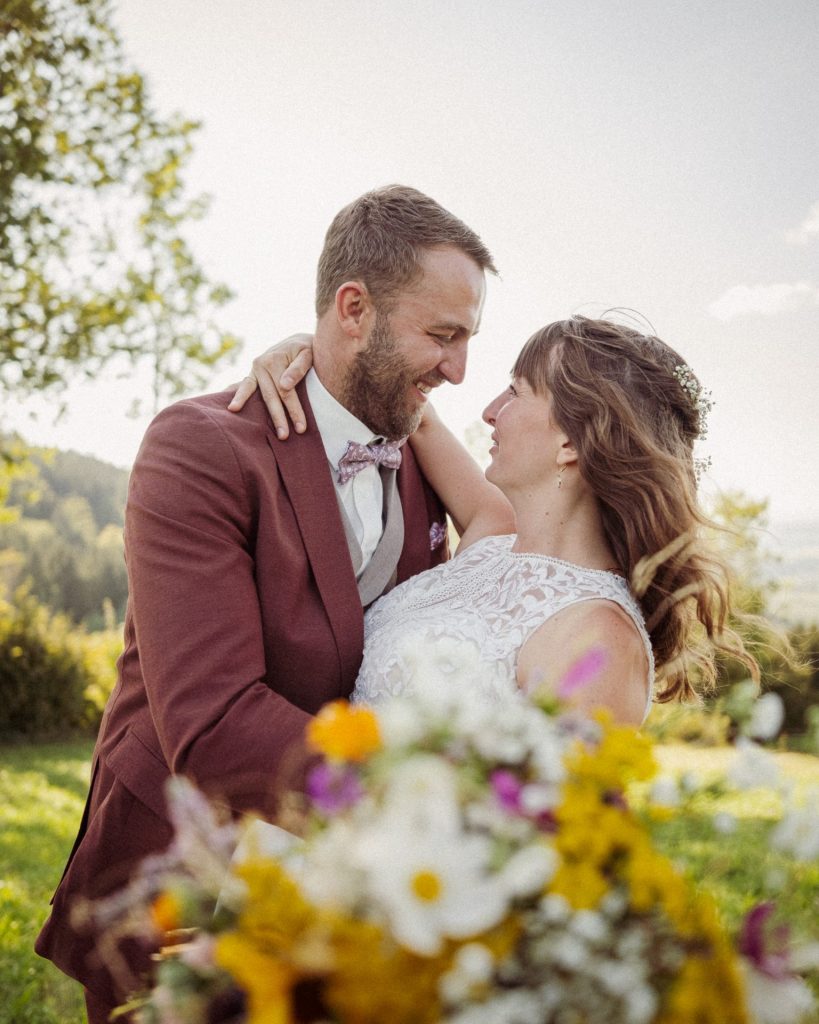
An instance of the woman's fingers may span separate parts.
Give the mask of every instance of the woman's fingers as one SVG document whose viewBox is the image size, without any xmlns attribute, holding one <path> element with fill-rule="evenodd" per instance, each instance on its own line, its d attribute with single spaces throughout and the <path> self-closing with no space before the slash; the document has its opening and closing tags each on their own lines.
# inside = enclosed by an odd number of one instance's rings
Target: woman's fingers
<svg viewBox="0 0 819 1024">
<path fill-rule="evenodd" d="M 269 413 L 278 437 L 283 440 L 289 436 L 288 412 L 298 433 L 303 431 L 304 416 L 298 398 L 292 389 L 284 388 L 274 375 L 281 372 L 281 354 L 271 355 L 269 351 L 253 360 L 253 369 L 256 376 L 261 394 Z M 301 418 L 298 422 L 302 423 L 300 429 L 297 423 L 297 417 L 293 415 L 292 408 L 293 402 Z"/>
<path fill-rule="evenodd" d="M 280 381 L 281 386 L 287 388 L 293 388 L 306 376 L 312 365 L 312 347 L 308 346 L 301 349 L 291 362 L 282 375 Z"/>
<path fill-rule="evenodd" d="M 255 376 L 247 376 L 241 380 L 236 387 L 236 391 L 228 406 L 228 409 L 235 412 L 241 410 L 257 388 L 257 382 Z"/>
<path fill-rule="evenodd" d="M 295 388 L 312 366 L 312 335 L 297 334 L 272 347 L 252 361 L 252 375 L 243 380 L 228 407 L 232 411 L 239 411 L 258 386 L 278 436 L 282 441 L 289 436 L 290 422 L 298 434 L 306 430 L 306 417 Z"/>
</svg>

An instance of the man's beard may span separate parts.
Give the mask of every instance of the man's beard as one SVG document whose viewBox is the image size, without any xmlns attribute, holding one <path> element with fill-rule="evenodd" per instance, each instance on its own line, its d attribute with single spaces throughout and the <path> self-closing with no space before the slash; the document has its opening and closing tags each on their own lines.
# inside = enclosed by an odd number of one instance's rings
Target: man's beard
<svg viewBox="0 0 819 1024">
<path fill-rule="evenodd" d="M 398 440 L 412 433 L 418 426 L 423 414 L 423 405 L 412 406 L 408 397 L 411 388 L 420 377 L 408 364 L 399 350 L 399 342 L 391 332 L 388 317 L 379 310 L 366 349 L 356 356 L 342 383 L 340 402 L 375 433 L 391 440 Z"/>
</svg>

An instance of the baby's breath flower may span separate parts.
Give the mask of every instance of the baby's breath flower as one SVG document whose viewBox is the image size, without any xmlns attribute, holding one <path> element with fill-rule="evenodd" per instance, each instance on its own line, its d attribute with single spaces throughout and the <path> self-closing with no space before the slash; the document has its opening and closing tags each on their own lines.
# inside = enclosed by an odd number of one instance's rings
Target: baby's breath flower
<svg viewBox="0 0 819 1024">
<path fill-rule="evenodd" d="M 674 375 L 697 414 L 699 429 L 698 435 L 700 439 L 705 439 L 707 432 L 707 424 L 706 419 L 714 404 L 711 393 L 701 385 L 687 364 L 679 364 L 674 371 Z"/>
</svg>

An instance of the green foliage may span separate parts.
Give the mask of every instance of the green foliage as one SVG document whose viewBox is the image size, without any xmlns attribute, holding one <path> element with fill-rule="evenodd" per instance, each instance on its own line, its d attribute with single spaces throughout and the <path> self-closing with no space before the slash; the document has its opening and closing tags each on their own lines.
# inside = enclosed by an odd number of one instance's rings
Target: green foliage
<svg viewBox="0 0 819 1024">
<path fill-rule="evenodd" d="M 92 377 L 104 365 L 122 358 L 151 362 L 154 378 L 154 402 L 201 384 L 211 367 L 236 345 L 236 339 L 216 325 L 214 314 L 231 296 L 226 286 L 210 282 L 195 259 L 184 236 L 185 226 L 206 214 L 207 198 L 185 198 L 183 173 L 198 125 L 177 115 L 161 119 L 153 109 L 143 79 L 127 62 L 112 20 L 110 0 L 5 0 L 0 13 L 0 390 L 28 392 L 63 386 L 77 372 Z"/>
<path fill-rule="evenodd" d="M 734 587 L 733 598 L 737 611 L 749 615 L 765 615 L 768 610 L 770 599 L 777 589 L 777 584 L 766 575 L 765 564 L 772 559 L 770 554 L 762 545 L 769 526 L 767 500 L 756 500 L 741 492 L 723 492 L 718 498 L 712 513 L 713 520 L 722 528 L 713 538 L 730 565 L 734 575 Z"/>
<path fill-rule="evenodd" d="M 20 438 L 15 436 L 4 439 L 0 436 L 0 523 L 11 521 L 18 515 L 17 510 L 9 508 L 7 504 L 10 492 L 17 482 L 19 493 L 21 491 L 20 484 L 31 479 L 36 473 L 36 468 L 30 458 L 30 452 Z"/>
<path fill-rule="evenodd" d="M 9 592 L 23 582 L 29 585 L 32 595 L 55 611 L 68 614 L 74 622 L 81 622 L 90 628 L 101 628 L 104 622 L 103 606 L 109 602 L 118 618 L 123 618 L 127 594 L 127 578 L 123 554 L 122 521 L 128 474 L 97 459 L 71 452 L 31 451 L 30 461 L 38 475 L 11 486 L 8 509 L 17 513 L 17 519 L 0 527 L 0 588 Z"/>
<path fill-rule="evenodd" d="M 771 561 L 771 555 L 762 544 L 768 527 L 767 501 L 756 501 L 739 492 L 728 492 L 720 497 L 713 512 L 714 519 L 724 529 L 716 533 L 715 539 L 734 574 L 733 596 L 735 611 L 732 626 L 740 631 L 760 665 L 763 689 L 777 691 L 785 705 L 785 732 L 790 733 L 806 732 L 810 727 L 808 712 L 819 700 L 819 627 L 799 628 L 786 632 L 770 624 L 771 602 L 779 587 L 764 566 Z M 747 669 L 739 663 L 721 658 L 718 697 L 748 675 Z"/>
<path fill-rule="evenodd" d="M 76 731 L 90 731 L 98 726 L 105 702 L 115 683 L 114 661 L 121 647 L 119 632 L 112 629 L 102 633 L 88 635 L 82 630 L 72 629 L 67 617 L 53 614 L 22 588 L 15 593 L 13 603 L 0 599 L 0 737 L 62 735 Z"/>
<path fill-rule="evenodd" d="M 819 626 L 813 625 L 808 627 L 798 627 L 790 633 L 795 658 L 799 664 L 798 668 L 783 667 L 770 687 L 780 694 L 785 706 L 785 731 L 789 733 L 803 732 L 813 735 L 812 749 L 819 751 Z"/>
<path fill-rule="evenodd" d="M 0 528 L 0 546 L 17 554 L 19 558 L 5 570 L 7 590 L 25 582 L 36 598 L 57 612 L 65 613 L 76 623 L 84 623 L 92 628 L 100 628 L 104 618 L 103 608 L 106 601 L 113 606 L 118 617 L 122 618 L 127 598 L 127 577 L 123 554 L 122 532 L 119 527 L 109 526 L 98 534 L 80 532 L 89 525 L 86 517 L 71 519 L 72 507 L 84 499 L 65 499 L 67 505 L 58 504 L 59 517 L 53 522 L 23 519 Z"/>
<path fill-rule="evenodd" d="M 79 496 L 86 500 L 92 512 L 96 530 L 100 531 L 109 524 L 123 526 L 123 511 L 127 492 L 128 472 L 99 459 L 72 451 L 34 448 L 28 451 L 29 461 L 36 473 L 26 480 L 12 483 L 9 494 L 9 504 L 21 508 L 27 518 L 52 519 L 60 499 Z"/>
<path fill-rule="evenodd" d="M 720 746 L 727 741 L 731 723 L 720 707 L 712 704 L 695 705 L 666 703 L 668 704 L 654 704 L 642 728 L 660 743 L 689 743 L 702 746 Z"/>
<path fill-rule="evenodd" d="M 85 741 L 70 744 L 2 747 L 0 751 L 0 860 L 4 867 L 0 884 L 0 992 L 0 1024 L 86 1024 L 81 987 L 34 953 L 32 944 L 48 912 L 48 903 L 69 852 L 80 821 L 90 773 L 91 742 Z"/>
</svg>

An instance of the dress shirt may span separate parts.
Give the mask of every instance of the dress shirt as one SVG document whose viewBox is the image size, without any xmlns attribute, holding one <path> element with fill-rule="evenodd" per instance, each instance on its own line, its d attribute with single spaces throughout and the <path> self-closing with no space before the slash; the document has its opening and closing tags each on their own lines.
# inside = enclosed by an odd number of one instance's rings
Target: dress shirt
<svg viewBox="0 0 819 1024">
<path fill-rule="evenodd" d="M 383 487 L 378 467 L 374 464 L 366 467 L 342 485 L 338 480 L 338 464 L 350 440 L 364 445 L 385 440 L 380 436 L 374 435 L 370 429 L 354 416 L 331 395 L 322 384 L 313 368 L 306 375 L 306 390 L 331 469 L 334 485 L 362 551 L 363 560 L 358 575 L 360 577 L 370 560 L 381 538 L 383 530 L 382 510 L 383 502 Z"/>
</svg>

